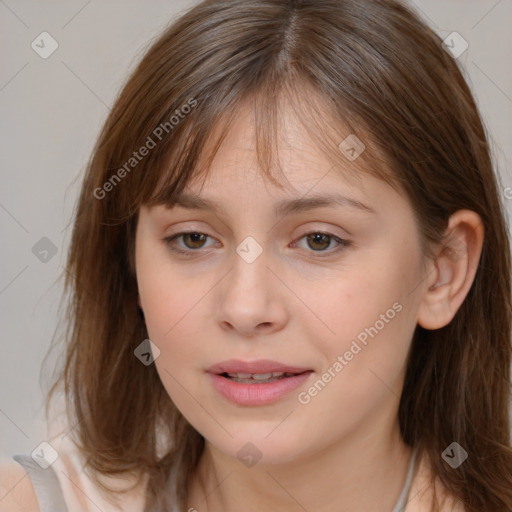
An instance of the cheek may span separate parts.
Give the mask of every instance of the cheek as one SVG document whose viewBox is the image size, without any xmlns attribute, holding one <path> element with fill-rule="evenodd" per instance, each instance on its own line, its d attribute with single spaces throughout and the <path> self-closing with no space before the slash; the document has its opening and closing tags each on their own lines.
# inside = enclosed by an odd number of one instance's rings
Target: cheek
<svg viewBox="0 0 512 512">
<path fill-rule="evenodd" d="M 419 261 L 411 251 L 408 256 L 391 249 L 387 252 L 383 251 L 377 259 L 372 254 L 367 263 L 360 261 L 358 267 L 346 273 L 346 278 L 331 282 L 329 287 L 314 295 L 309 294 L 309 305 L 322 321 L 311 317 L 305 330 L 318 349 L 324 356 L 325 368 L 332 367 L 342 357 L 343 369 L 336 374 L 344 377 L 334 379 L 341 387 L 358 383 L 359 389 L 355 396 L 365 389 L 371 390 L 375 384 L 382 387 L 376 375 L 382 376 L 382 381 L 392 383 L 403 368 L 416 324 L 417 299 L 412 291 L 419 280 Z"/>
<path fill-rule="evenodd" d="M 208 289 L 203 276 L 189 276 L 173 267 L 164 255 L 159 255 L 159 248 L 152 251 L 141 248 L 138 255 L 137 270 L 137 284 L 143 307 L 146 324 L 151 339 L 156 342 L 166 343 L 168 338 L 172 338 L 176 327 L 188 314 L 200 300 Z M 151 259 L 148 255 L 152 252 Z"/>
<path fill-rule="evenodd" d="M 193 421 L 201 420 L 201 409 L 194 407 L 195 402 L 189 393 L 202 403 L 205 399 L 201 394 L 201 388 L 194 380 L 201 374 L 196 370 L 202 370 L 199 354 L 204 353 L 205 329 L 206 316 L 202 311 L 201 305 L 208 288 L 202 279 L 184 279 L 167 269 L 154 267 L 140 274 L 139 289 L 144 301 L 144 315 L 149 338 L 156 344 L 160 351 L 160 355 L 155 361 L 156 369 L 169 396 L 180 411 L 187 411 L 189 419 Z"/>
<path fill-rule="evenodd" d="M 307 334 L 311 344 L 316 344 L 316 353 L 321 353 L 324 365 L 314 381 L 297 397 L 306 418 L 318 417 L 327 418 L 339 427 L 339 431 L 330 433 L 335 437 L 359 428 L 360 424 L 386 407 L 392 409 L 398 404 L 408 352 L 415 325 L 413 318 L 403 301 L 393 300 L 397 296 L 395 288 L 386 286 L 379 287 L 375 281 L 366 281 L 353 290 L 343 289 L 326 301 L 329 306 L 324 312 L 334 333 L 319 337 L 314 335 L 314 329 L 308 327 Z"/>
<path fill-rule="evenodd" d="M 142 265 L 143 261 L 141 258 L 141 267 L 138 273 L 138 285 L 144 309 L 145 320 L 149 338 L 156 344 L 160 351 L 160 355 L 155 362 L 157 369 L 164 384 L 170 394 L 174 395 L 180 392 L 178 382 L 187 382 L 190 375 L 197 374 L 192 370 L 202 370 L 200 354 L 204 354 L 205 346 L 208 342 L 208 332 L 210 332 L 211 317 L 208 313 L 208 294 L 215 282 L 208 275 L 200 273 L 190 275 L 184 272 L 177 272 L 175 268 L 170 267 L 168 262 L 146 266 Z"/>
</svg>

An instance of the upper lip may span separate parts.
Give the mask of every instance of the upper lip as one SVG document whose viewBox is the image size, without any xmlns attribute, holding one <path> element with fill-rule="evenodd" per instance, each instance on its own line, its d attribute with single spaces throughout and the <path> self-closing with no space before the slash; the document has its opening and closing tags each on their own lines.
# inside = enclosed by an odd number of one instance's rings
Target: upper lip
<svg viewBox="0 0 512 512">
<path fill-rule="evenodd" d="M 274 372 L 293 373 L 297 374 L 312 370 L 310 368 L 290 366 L 276 361 L 262 359 L 250 361 L 245 361 L 233 359 L 221 362 L 210 367 L 207 371 L 214 374 L 231 373 L 239 373 L 262 374 Z"/>
</svg>

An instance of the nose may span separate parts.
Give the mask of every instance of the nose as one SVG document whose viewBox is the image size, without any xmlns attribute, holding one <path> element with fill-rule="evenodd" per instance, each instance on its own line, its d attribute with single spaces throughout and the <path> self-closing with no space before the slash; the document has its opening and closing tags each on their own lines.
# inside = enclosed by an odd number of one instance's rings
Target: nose
<svg viewBox="0 0 512 512">
<path fill-rule="evenodd" d="M 270 263 L 264 252 L 254 262 L 248 263 L 235 252 L 234 259 L 234 266 L 218 287 L 215 299 L 217 306 L 216 310 L 217 320 L 223 330 L 233 332 L 246 337 L 273 333 L 283 329 L 289 319 L 289 314 L 286 299 L 286 287 L 275 276 L 277 270 L 268 268 Z"/>
</svg>

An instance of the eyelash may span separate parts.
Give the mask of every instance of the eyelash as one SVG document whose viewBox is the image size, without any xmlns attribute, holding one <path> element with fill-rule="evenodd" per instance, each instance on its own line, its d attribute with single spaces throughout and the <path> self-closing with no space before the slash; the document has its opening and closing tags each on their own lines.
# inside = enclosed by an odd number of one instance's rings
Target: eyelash
<svg viewBox="0 0 512 512">
<path fill-rule="evenodd" d="M 307 252 L 321 253 L 314 257 L 321 258 L 325 258 L 337 253 L 350 246 L 351 242 L 347 240 L 339 238 L 331 233 L 322 231 L 318 231 L 314 230 L 303 234 L 298 240 L 301 240 L 309 235 L 317 234 L 324 235 L 336 241 L 339 245 L 333 250 L 314 251 L 312 250 Z M 164 238 L 163 240 L 170 250 L 186 257 L 193 257 L 196 253 L 200 252 L 201 248 L 196 250 L 192 249 L 185 250 L 178 248 L 173 244 L 174 240 L 188 234 L 195 234 L 204 235 L 211 239 L 208 234 L 195 230 L 188 231 L 183 231 L 175 234 L 169 237 Z M 328 253 L 325 255 L 319 255 L 322 253 Z"/>
</svg>

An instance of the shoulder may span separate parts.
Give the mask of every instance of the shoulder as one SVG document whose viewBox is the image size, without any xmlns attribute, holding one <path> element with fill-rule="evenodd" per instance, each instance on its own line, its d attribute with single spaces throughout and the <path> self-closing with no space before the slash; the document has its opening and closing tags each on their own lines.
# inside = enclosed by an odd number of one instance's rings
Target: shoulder
<svg viewBox="0 0 512 512">
<path fill-rule="evenodd" d="M 89 509 L 91 503 L 104 512 L 127 510 L 131 512 L 140 512 L 145 509 L 147 480 L 147 475 L 133 474 L 105 475 L 94 472 L 86 462 L 88 457 L 83 454 L 75 437 L 75 426 L 71 427 L 66 408 L 66 404 L 61 395 L 54 398 L 46 427 L 46 440 L 41 443 L 38 448 L 47 464 L 42 465 L 29 454 L 14 455 L 12 459 L 0 458 L 0 512 L 34 512 L 64 510 L 71 512 L 82 512 Z M 35 456 L 39 458 L 38 451 Z"/>
<path fill-rule="evenodd" d="M 39 512 L 40 510 L 35 491 L 31 480 L 26 470 L 19 464 L 13 460 L 3 458 L 0 462 L 0 512 L 10 512 L 14 511 L 23 512 Z"/>
</svg>

